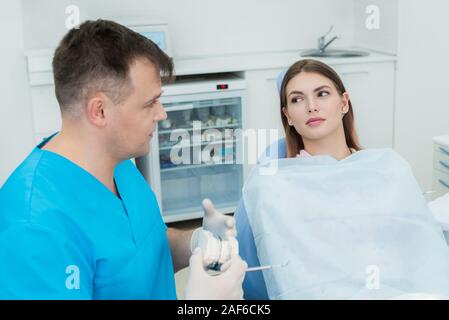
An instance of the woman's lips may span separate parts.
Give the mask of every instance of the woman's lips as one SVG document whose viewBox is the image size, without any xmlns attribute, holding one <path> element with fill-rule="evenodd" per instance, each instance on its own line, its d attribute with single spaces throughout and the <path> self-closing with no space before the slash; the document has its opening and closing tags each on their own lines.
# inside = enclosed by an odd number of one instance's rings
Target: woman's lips
<svg viewBox="0 0 449 320">
<path fill-rule="evenodd" d="M 324 119 L 320 118 L 315 118 L 317 119 L 313 118 L 315 119 L 311 119 L 305 123 L 309 126 L 314 127 L 319 126 L 322 122 L 326 121 Z"/>
</svg>

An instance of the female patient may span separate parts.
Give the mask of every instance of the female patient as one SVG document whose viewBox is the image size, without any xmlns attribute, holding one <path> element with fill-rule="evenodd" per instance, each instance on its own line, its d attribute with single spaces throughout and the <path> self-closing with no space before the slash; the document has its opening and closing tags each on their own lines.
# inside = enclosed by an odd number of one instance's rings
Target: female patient
<svg viewBox="0 0 449 320">
<path fill-rule="evenodd" d="M 354 125 L 354 115 L 349 96 L 338 74 L 331 68 L 325 64 L 316 60 L 299 60 L 287 70 L 280 87 L 280 112 L 286 138 L 269 147 L 265 152 L 260 161 L 272 158 L 271 153 L 276 154 L 281 158 L 304 157 L 316 155 L 329 155 L 338 160 L 342 160 L 360 149 Z M 243 202 L 242 200 L 235 214 L 241 258 L 251 266 L 259 265 L 254 239 Z M 244 289 L 246 299 L 269 299 L 261 271 L 246 274 Z M 272 148 L 278 148 L 278 153 L 272 152 Z"/>
</svg>

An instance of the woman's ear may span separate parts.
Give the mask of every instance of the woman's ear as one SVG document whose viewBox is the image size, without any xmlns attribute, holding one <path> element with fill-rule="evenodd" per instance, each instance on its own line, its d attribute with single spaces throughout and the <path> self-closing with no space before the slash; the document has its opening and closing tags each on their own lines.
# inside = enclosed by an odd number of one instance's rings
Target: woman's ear
<svg viewBox="0 0 449 320">
<path fill-rule="evenodd" d="M 289 117 L 287 108 L 286 107 L 282 107 L 282 111 L 287 119 L 289 125 L 291 126 L 293 125 Z"/>
<path fill-rule="evenodd" d="M 342 109 L 342 113 L 345 114 L 349 111 L 349 103 L 350 99 L 349 98 L 349 94 L 346 92 L 345 91 L 342 95 L 342 104 L 343 102 Z"/>
</svg>

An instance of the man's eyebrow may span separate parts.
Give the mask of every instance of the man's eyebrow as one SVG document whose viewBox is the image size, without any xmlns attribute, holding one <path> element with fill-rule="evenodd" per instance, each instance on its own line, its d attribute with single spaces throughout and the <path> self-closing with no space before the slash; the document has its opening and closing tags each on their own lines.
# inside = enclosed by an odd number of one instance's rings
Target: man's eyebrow
<svg viewBox="0 0 449 320">
<path fill-rule="evenodd" d="M 314 92 L 320 91 L 321 90 L 325 88 L 329 88 L 330 90 L 330 86 L 326 85 L 324 85 L 319 87 L 315 89 L 314 88 Z M 303 94 L 303 92 L 301 91 L 294 91 L 290 92 L 288 96 L 292 95 L 293 94 Z"/>
<path fill-rule="evenodd" d="M 161 91 L 161 92 L 146 102 L 144 105 L 147 105 L 152 103 L 156 100 L 160 98 L 164 92 L 165 91 Z"/>
</svg>

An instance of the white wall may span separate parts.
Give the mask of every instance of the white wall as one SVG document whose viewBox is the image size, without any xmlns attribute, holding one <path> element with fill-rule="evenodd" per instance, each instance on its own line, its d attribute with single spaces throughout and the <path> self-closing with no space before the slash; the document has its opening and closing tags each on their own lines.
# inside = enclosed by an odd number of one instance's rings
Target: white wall
<svg viewBox="0 0 449 320">
<path fill-rule="evenodd" d="M 315 47 L 319 36 L 326 31 L 331 24 L 335 25 L 335 32 L 342 35 L 342 39 L 337 41 L 335 45 L 344 46 L 351 45 L 353 41 L 353 19 L 354 13 L 353 0 L 242 0 L 216 1 L 212 0 L 130 0 L 125 3 L 119 0 L 37 0 L 23 0 L 24 12 L 24 26 L 25 46 L 30 49 L 54 47 L 66 31 L 64 26 L 66 5 L 73 4 L 80 6 L 81 19 L 110 18 L 120 16 L 141 16 L 162 18 L 168 21 L 172 38 L 174 53 L 177 57 L 243 52 L 272 51 Z"/>
<path fill-rule="evenodd" d="M 449 2 L 442 0 L 399 0 L 399 27 L 397 87 L 395 135 L 395 147 L 412 165 L 417 178 L 424 190 L 431 190 L 432 168 L 432 137 L 438 135 L 449 133 L 449 100 L 447 96 L 449 89 L 449 43 L 448 39 L 449 23 L 447 16 L 449 9 Z"/>
<path fill-rule="evenodd" d="M 32 120 L 29 103 L 30 99 L 29 92 L 29 87 L 27 82 L 26 63 L 23 52 L 22 21 L 22 13 L 21 2 L 16 0 L 2 0 L 0 7 L 0 71 L 0 95 L 1 99 L 0 110 L 0 187 L 11 172 L 23 159 L 29 152 L 33 145 L 33 139 Z"/>
</svg>

